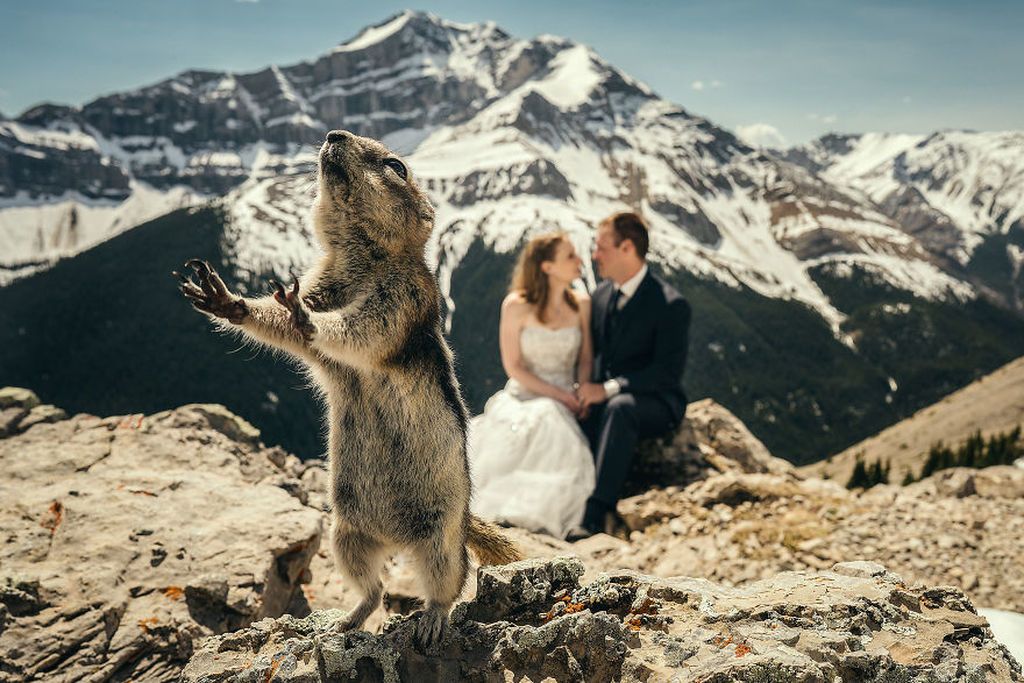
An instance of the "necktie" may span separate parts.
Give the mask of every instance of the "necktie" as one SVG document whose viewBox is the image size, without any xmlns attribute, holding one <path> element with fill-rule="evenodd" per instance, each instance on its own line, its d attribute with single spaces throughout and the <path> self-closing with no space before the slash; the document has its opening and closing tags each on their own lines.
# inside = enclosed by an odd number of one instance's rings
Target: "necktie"
<svg viewBox="0 0 1024 683">
<path fill-rule="evenodd" d="M 618 304 L 622 294 L 621 289 L 616 288 L 613 293 L 610 299 L 606 317 L 605 331 L 606 337 L 610 332 L 614 322 L 614 318 L 618 312 Z"/>
</svg>

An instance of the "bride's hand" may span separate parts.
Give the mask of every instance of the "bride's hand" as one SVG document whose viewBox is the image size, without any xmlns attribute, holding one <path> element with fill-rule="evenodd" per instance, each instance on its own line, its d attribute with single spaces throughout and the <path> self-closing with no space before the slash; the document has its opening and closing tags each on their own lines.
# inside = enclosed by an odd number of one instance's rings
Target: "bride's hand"
<svg viewBox="0 0 1024 683">
<path fill-rule="evenodd" d="M 566 391 L 562 391 L 555 397 L 562 403 L 574 414 L 579 414 L 580 408 L 580 403 L 577 397 L 572 392 Z"/>
</svg>

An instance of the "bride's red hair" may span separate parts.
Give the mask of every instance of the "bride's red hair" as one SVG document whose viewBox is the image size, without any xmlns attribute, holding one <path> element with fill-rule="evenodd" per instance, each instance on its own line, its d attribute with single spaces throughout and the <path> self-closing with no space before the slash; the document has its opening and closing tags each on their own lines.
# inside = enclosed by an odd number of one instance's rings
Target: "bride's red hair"
<svg viewBox="0 0 1024 683">
<path fill-rule="evenodd" d="M 548 278 L 541 268 L 542 263 L 554 261 L 558 246 L 569 239 L 562 231 L 542 234 L 534 237 L 528 242 L 520 254 L 513 275 L 509 291 L 521 293 L 528 303 L 536 307 L 536 314 L 539 321 L 545 323 L 545 312 L 550 292 Z M 578 303 L 570 287 L 563 292 L 565 300 L 572 310 L 578 311 Z"/>
</svg>

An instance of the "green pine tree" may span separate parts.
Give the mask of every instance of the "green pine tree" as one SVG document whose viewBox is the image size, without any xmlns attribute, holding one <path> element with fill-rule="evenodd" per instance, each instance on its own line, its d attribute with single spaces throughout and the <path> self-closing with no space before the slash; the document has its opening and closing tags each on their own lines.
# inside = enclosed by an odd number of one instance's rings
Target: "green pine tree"
<svg viewBox="0 0 1024 683">
<path fill-rule="evenodd" d="M 864 464 L 862 457 L 858 455 L 850 478 L 846 485 L 848 489 L 863 488 L 867 488 L 869 479 L 867 470 Z"/>
<path fill-rule="evenodd" d="M 867 487 L 870 488 L 882 483 L 885 475 L 882 460 L 875 460 L 868 468 L 868 482 Z"/>
<path fill-rule="evenodd" d="M 1019 425 L 1012 430 L 991 435 L 987 440 L 983 437 L 978 429 L 954 450 L 944 445 L 942 441 L 935 442 L 930 448 L 919 478 L 924 479 L 939 470 L 954 467 L 963 467 L 982 468 L 991 466 L 1012 464 L 1018 459 L 1024 457 L 1024 443 L 1021 426 Z"/>
<path fill-rule="evenodd" d="M 931 446 L 921 472 L 921 478 L 925 479 L 939 469 L 940 459 L 940 454 L 943 448 L 943 443 L 940 441 Z"/>
</svg>

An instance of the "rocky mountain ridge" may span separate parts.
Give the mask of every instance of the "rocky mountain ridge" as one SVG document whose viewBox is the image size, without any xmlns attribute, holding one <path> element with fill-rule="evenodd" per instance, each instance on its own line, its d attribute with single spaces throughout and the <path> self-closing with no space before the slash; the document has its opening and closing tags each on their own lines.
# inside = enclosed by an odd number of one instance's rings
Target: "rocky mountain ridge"
<svg viewBox="0 0 1024 683">
<path fill-rule="evenodd" d="M 891 464 L 890 482 L 899 483 L 909 471 L 915 478 L 920 474 L 930 448 L 940 442 L 951 447 L 961 444 L 977 431 L 987 438 L 997 434 L 1009 432 L 1024 423 L 1024 357 L 1016 359 L 934 404 L 922 408 L 911 416 L 829 458 L 807 466 L 803 470 L 810 476 L 825 476 L 840 482 L 848 481 L 858 457 L 868 464 L 878 461 L 887 461 Z"/>
</svg>

